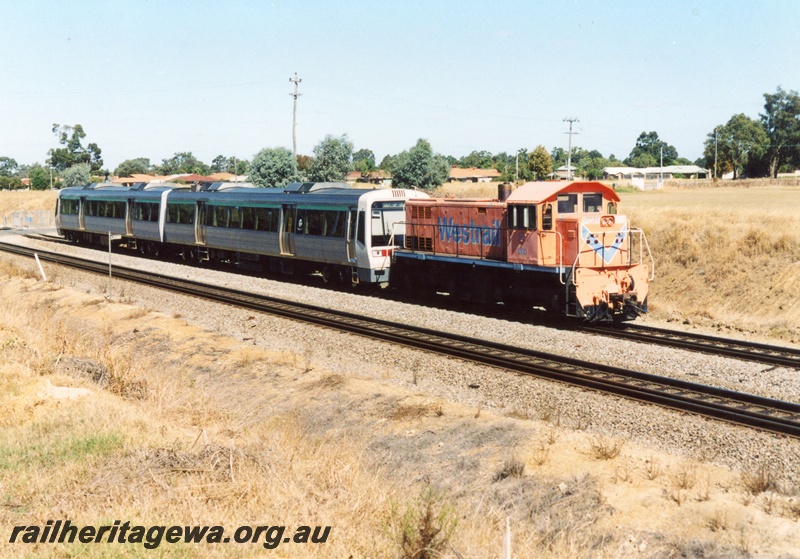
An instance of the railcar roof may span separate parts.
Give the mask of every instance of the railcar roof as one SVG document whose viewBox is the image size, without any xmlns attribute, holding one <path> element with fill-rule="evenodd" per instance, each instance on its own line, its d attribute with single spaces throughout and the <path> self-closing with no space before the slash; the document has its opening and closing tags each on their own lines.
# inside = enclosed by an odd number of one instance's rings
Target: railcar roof
<svg viewBox="0 0 800 559">
<path fill-rule="evenodd" d="M 536 204 L 547 201 L 554 201 L 559 193 L 577 192 L 601 192 L 605 198 L 614 201 L 619 201 L 620 199 L 616 192 L 611 188 L 597 181 L 573 181 L 569 182 L 559 181 L 550 181 L 546 182 L 529 182 L 522 185 L 512 192 L 506 201 L 509 203 L 527 203 Z"/>
</svg>

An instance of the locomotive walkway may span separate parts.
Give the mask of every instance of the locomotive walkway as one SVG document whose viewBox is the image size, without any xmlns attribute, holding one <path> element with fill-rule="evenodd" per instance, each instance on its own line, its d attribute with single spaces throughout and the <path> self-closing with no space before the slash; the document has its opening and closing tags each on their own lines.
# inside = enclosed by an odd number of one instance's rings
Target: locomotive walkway
<svg viewBox="0 0 800 559">
<path fill-rule="evenodd" d="M 113 270 L 114 277 L 223 303 L 407 346 L 519 373 L 553 380 L 767 431 L 800 438 L 800 404 L 778 400 L 631 370 L 607 366 L 463 336 L 439 333 L 425 328 L 400 325 L 390 322 L 254 294 L 124 267 L 116 266 Z M 79 258 L 0 242 L 0 250 L 29 257 L 37 253 L 40 259 L 99 274 L 108 274 L 108 265 Z"/>
</svg>

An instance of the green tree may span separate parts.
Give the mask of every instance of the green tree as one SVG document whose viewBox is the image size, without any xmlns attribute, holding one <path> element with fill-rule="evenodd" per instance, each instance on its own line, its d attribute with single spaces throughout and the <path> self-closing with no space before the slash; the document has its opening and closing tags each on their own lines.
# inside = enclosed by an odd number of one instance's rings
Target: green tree
<svg viewBox="0 0 800 559">
<path fill-rule="evenodd" d="M 769 147 L 766 155 L 769 173 L 771 177 L 776 178 L 781 166 L 788 163 L 800 166 L 800 97 L 796 91 L 785 91 L 779 86 L 775 94 L 764 94 L 765 100 L 765 114 L 761 114 L 760 118 L 769 140 Z"/>
<path fill-rule="evenodd" d="M 392 170 L 393 180 L 393 186 L 402 187 L 415 187 L 426 190 L 432 189 L 442 185 L 449 177 L 450 167 L 445 157 L 434 153 L 428 141 L 420 138 L 415 146 L 408 151 L 403 152 L 397 156 Z"/>
<path fill-rule="evenodd" d="M 11 177 L 15 175 L 19 170 L 19 166 L 16 161 L 12 158 L 6 157 L 0 157 L 0 176 Z"/>
<path fill-rule="evenodd" d="M 256 154 L 250 164 L 249 173 L 249 179 L 255 186 L 270 188 L 281 188 L 294 181 L 298 180 L 297 160 L 291 150 L 281 147 L 263 149 Z"/>
<path fill-rule="evenodd" d="M 655 131 L 649 132 L 642 132 L 636 141 L 636 144 L 629 156 L 625 161 L 625 164 L 636 167 L 640 167 L 639 163 L 634 165 L 634 161 L 644 161 L 638 156 L 649 155 L 655 163 L 647 166 L 658 166 L 661 161 L 661 157 L 663 152 L 663 165 L 672 165 L 678 157 L 678 153 L 676 149 L 659 138 Z"/>
<path fill-rule="evenodd" d="M 365 176 L 376 169 L 376 165 L 374 153 L 368 149 L 360 149 L 353 154 L 353 164 L 354 170 L 360 172 L 362 176 Z"/>
<path fill-rule="evenodd" d="M 163 175 L 184 174 L 193 174 L 206 175 L 210 167 L 198 159 L 190 152 L 180 152 L 175 154 L 171 159 L 162 159 L 162 164 L 155 169 Z"/>
<path fill-rule="evenodd" d="M 32 190 L 48 190 L 50 183 L 49 178 L 49 174 L 40 164 L 33 164 L 28 171 L 28 177 L 30 180 L 30 186 Z"/>
<path fill-rule="evenodd" d="M 717 177 L 732 170 L 734 179 L 740 178 L 741 175 L 750 164 L 763 156 L 767 152 L 769 145 L 767 134 L 760 122 L 750 118 L 743 114 L 737 114 L 730 118 L 728 122 L 724 125 L 716 127 L 715 131 L 709 133 L 705 142 L 704 157 L 713 163 L 716 149 L 717 170 Z"/>
<path fill-rule="evenodd" d="M 50 150 L 50 156 L 48 163 L 55 169 L 60 172 L 78 163 L 85 163 L 89 165 L 91 172 L 99 171 L 104 163 L 101 156 L 101 150 L 96 143 L 91 143 L 84 148 L 81 141 L 87 136 L 80 123 L 72 126 L 53 124 L 52 132 L 59 138 L 59 142 L 63 147 Z"/>
<path fill-rule="evenodd" d="M 488 151 L 483 150 L 481 151 L 473 151 L 468 155 L 459 159 L 458 166 L 462 168 L 471 168 L 473 167 L 483 169 L 492 168 L 493 158 L 492 153 Z"/>
<path fill-rule="evenodd" d="M 527 161 L 527 166 L 530 171 L 531 175 L 534 180 L 546 180 L 553 171 L 553 165 L 551 155 L 543 145 L 539 145 L 529 154 Z"/>
<path fill-rule="evenodd" d="M 310 180 L 316 182 L 337 182 L 344 181 L 352 167 L 353 153 L 353 146 L 346 134 L 339 137 L 328 135 L 313 149 L 314 157 L 310 171 Z"/>
<path fill-rule="evenodd" d="M 114 175 L 118 177 L 128 177 L 134 174 L 147 174 L 151 172 L 151 166 L 149 158 L 136 158 L 123 161 L 114 171 Z"/>
<path fill-rule="evenodd" d="M 63 172 L 62 186 L 67 187 L 82 186 L 91 183 L 90 168 L 88 164 L 80 163 L 75 165 L 74 165 Z"/>
<path fill-rule="evenodd" d="M 23 185 L 19 177 L 0 176 L 0 190 L 19 190 L 23 188 Z"/>
</svg>

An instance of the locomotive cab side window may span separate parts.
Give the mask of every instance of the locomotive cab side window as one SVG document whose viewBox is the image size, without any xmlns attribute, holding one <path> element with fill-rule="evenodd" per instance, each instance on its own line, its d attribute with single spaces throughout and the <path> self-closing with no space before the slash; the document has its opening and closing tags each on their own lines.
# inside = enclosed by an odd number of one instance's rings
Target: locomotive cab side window
<svg viewBox="0 0 800 559">
<path fill-rule="evenodd" d="M 542 230 L 552 230 L 553 226 L 552 221 L 552 204 L 545 204 L 542 209 Z"/>
</svg>

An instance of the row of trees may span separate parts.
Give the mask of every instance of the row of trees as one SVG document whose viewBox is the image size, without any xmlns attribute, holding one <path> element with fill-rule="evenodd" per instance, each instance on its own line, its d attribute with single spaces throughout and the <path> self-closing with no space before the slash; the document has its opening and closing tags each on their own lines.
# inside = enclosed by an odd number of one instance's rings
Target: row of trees
<svg viewBox="0 0 800 559">
<path fill-rule="evenodd" d="M 789 171 L 800 167 L 800 95 L 795 91 L 785 91 L 779 86 L 775 94 L 765 94 L 765 112 L 755 119 L 739 114 L 734 115 L 724 124 L 718 125 L 708 135 L 704 144 L 704 161 L 709 167 L 716 166 L 715 176 L 733 172 L 734 178 L 745 176 L 754 177 L 767 176 L 775 178 L 780 170 Z"/>
<path fill-rule="evenodd" d="M 326 181 L 341 181 L 352 169 L 366 175 L 379 169 L 391 174 L 395 185 L 431 188 L 447 181 L 450 166 L 498 169 L 501 180 L 542 180 L 551 176 L 554 170 L 566 165 L 569 153 L 559 146 L 549 151 L 541 144 L 531 150 L 522 148 L 513 153 L 476 151 L 460 158 L 435 154 L 427 140 L 420 139 L 412 148 L 395 155 L 386 155 L 379 164 L 371 150 L 363 148 L 356 151 L 346 134 L 340 137 L 328 136 L 314 148 L 312 156 L 294 155 L 288 149 L 280 147 L 261 150 L 251 161 L 218 155 L 209 166 L 189 152 L 179 152 L 155 165 L 147 157 L 125 160 L 113 171 L 116 176 L 129 176 L 137 173 L 166 175 L 188 173 L 204 175 L 219 172 L 247 175 L 251 181 L 261 186 L 282 186 L 293 180 Z M 764 112 L 757 120 L 738 113 L 713 129 L 704 140 L 704 155 L 693 163 L 713 171 L 716 177 L 732 172 L 735 177 L 777 176 L 778 171 L 800 167 L 800 97 L 796 91 L 785 91 L 779 86 L 774 94 L 765 94 Z M 0 189 L 22 188 L 22 177 L 29 178 L 32 189 L 85 184 L 93 177 L 110 174 L 103 167 L 102 151 L 95 142 L 84 145 L 86 133 L 80 124 L 69 126 L 54 124 L 52 130 L 58 141 L 58 147 L 50 150 L 46 165 L 20 165 L 12 158 L 0 156 Z M 662 140 L 655 131 L 641 133 L 628 157 L 621 161 L 612 154 L 606 157 L 597 150 L 588 151 L 580 147 L 573 148 L 570 158 L 574 175 L 593 179 L 602 177 L 602 168 L 613 166 L 650 167 L 693 162 L 679 156 L 675 147 Z"/>
</svg>

